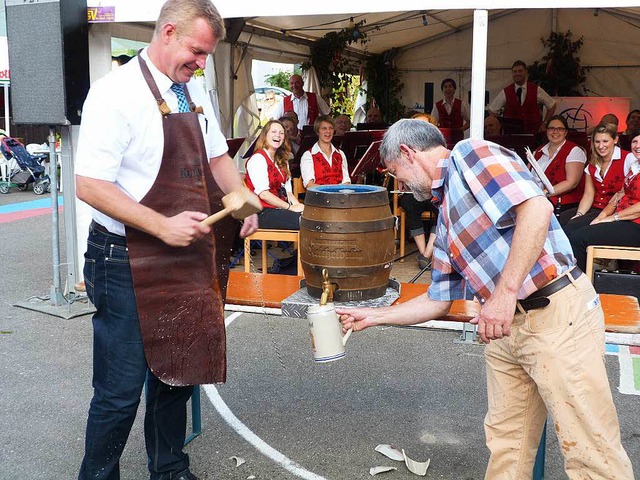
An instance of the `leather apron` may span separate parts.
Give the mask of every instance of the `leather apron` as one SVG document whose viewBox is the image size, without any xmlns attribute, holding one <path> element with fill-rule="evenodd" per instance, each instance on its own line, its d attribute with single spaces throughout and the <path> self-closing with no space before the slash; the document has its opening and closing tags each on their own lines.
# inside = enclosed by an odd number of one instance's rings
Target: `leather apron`
<svg viewBox="0 0 640 480">
<path fill-rule="evenodd" d="M 161 381 L 172 386 L 206 384 L 226 381 L 226 343 L 223 306 L 228 278 L 230 249 L 239 224 L 229 216 L 214 226 L 213 233 L 186 247 L 171 247 L 155 237 L 131 227 L 126 226 L 126 235 L 140 326 L 145 354 L 149 368 Z M 184 113 L 170 113 L 144 60 L 138 56 L 143 75 L 162 113 L 164 140 L 164 149 L 160 169 L 154 184 L 140 203 L 166 216 L 173 216 L 187 210 L 210 214 L 223 208 L 221 200 L 223 195 L 211 173 L 197 111 L 185 87 L 185 92 L 191 111 Z"/>
</svg>

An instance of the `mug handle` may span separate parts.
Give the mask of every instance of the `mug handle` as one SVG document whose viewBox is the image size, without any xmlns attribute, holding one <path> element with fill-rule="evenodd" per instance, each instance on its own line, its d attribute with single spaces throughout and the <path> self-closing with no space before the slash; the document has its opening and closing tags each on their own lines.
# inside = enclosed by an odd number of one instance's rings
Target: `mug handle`
<svg viewBox="0 0 640 480">
<path fill-rule="evenodd" d="M 343 347 L 346 344 L 350 336 L 353 331 L 353 329 L 349 329 L 346 333 L 342 338 Z"/>
</svg>

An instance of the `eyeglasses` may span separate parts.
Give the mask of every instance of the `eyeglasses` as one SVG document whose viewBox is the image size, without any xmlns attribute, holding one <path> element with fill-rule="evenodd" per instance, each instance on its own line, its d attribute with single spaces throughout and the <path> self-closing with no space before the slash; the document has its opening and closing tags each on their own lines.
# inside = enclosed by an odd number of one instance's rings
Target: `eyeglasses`
<svg viewBox="0 0 640 480">
<path fill-rule="evenodd" d="M 562 132 L 567 131 L 567 128 L 561 127 L 549 127 L 548 126 L 547 131 L 554 132 Z"/>
</svg>

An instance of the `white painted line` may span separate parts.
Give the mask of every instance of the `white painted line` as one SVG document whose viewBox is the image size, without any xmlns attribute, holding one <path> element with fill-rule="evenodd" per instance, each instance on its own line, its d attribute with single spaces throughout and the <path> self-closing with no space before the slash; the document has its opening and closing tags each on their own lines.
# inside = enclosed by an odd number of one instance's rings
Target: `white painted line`
<svg viewBox="0 0 640 480">
<path fill-rule="evenodd" d="M 259 437 L 237 418 L 229 408 L 220 395 L 215 385 L 211 385 L 202 386 L 213 405 L 226 423 L 232 428 L 242 437 L 261 453 L 291 473 L 306 480 L 326 480 L 325 478 L 307 470 L 272 447 Z M 225 319 L 225 326 L 229 326 L 235 319 L 242 315 L 242 312 L 236 312 Z"/>
<path fill-rule="evenodd" d="M 232 304 L 226 304 L 224 310 L 231 311 L 262 314 L 275 315 L 281 316 L 283 311 L 279 308 L 271 307 L 249 306 Z"/>
<path fill-rule="evenodd" d="M 631 395 L 640 395 L 640 391 L 635 388 L 633 366 L 631 354 L 628 346 L 620 346 L 618 354 L 620 369 L 620 383 L 618 389 L 620 393 Z"/>
</svg>

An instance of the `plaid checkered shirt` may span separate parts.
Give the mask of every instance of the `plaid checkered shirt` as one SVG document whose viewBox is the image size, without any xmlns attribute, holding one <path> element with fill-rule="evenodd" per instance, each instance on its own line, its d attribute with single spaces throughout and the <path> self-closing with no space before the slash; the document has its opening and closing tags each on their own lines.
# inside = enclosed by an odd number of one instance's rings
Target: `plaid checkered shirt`
<svg viewBox="0 0 640 480">
<path fill-rule="evenodd" d="M 480 140 L 470 139 L 458 143 L 451 152 L 450 156 L 439 161 L 432 185 L 433 203 L 439 206 L 433 262 L 432 281 L 428 294 L 431 299 L 445 301 L 475 297 L 482 302 L 489 298 L 496 286 L 509 254 L 516 220 L 514 207 L 529 199 L 543 194 L 521 159 L 513 152 L 496 144 Z M 575 263 L 570 244 L 556 218 L 552 216 L 543 250 L 518 292 L 517 299 L 523 299 L 572 267 Z"/>
</svg>

